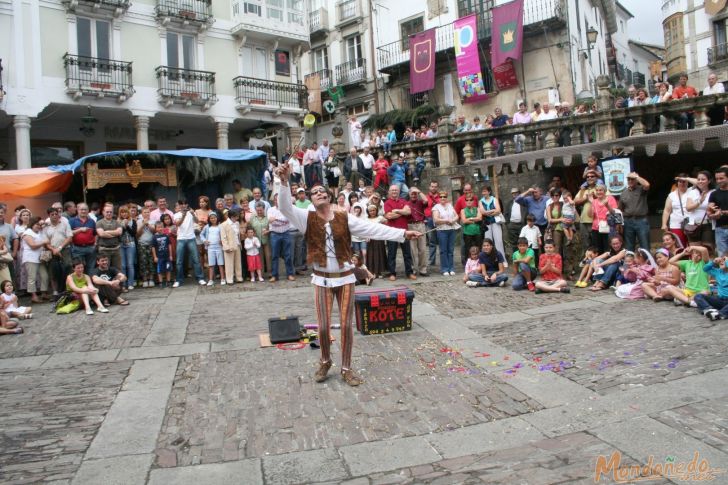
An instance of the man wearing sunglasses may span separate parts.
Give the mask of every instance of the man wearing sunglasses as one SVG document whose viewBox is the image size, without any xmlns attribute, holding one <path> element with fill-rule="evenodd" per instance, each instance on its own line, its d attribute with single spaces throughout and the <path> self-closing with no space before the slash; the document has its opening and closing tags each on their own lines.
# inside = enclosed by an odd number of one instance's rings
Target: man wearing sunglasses
<svg viewBox="0 0 728 485">
<path fill-rule="evenodd" d="M 341 373 L 343 379 L 349 386 L 359 386 L 363 381 L 351 369 L 351 357 L 353 342 L 354 287 L 356 280 L 351 262 L 351 236 L 380 240 L 392 240 L 402 243 L 406 240 L 423 236 L 420 232 L 394 228 L 381 224 L 371 224 L 350 214 L 333 210 L 331 206 L 332 194 L 323 185 L 315 185 L 310 189 L 311 201 L 316 211 L 310 211 L 293 206 L 288 185 L 288 167 L 279 167 L 279 175 L 282 187 L 279 197 L 279 210 L 289 219 L 290 223 L 305 235 L 308 250 L 307 264 L 314 266 L 312 279 L 321 350 L 320 365 L 315 374 L 316 383 L 325 381 L 332 363 L 330 352 L 330 330 L 333 301 L 337 299 L 340 305 L 342 362 Z"/>
</svg>

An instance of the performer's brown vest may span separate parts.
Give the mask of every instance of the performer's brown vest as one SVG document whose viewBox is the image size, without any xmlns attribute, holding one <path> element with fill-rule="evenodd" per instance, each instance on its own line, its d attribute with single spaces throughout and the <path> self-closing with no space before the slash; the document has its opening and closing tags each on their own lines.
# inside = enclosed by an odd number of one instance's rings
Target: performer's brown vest
<svg viewBox="0 0 728 485">
<path fill-rule="evenodd" d="M 312 211 L 308 213 L 306 234 L 307 254 L 307 264 L 318 263 L 321 267 L 326 267 L 327 263 L 326 246 L 326 230 L 325 226 L 326 222 L 314 212 Z M 340 266 L 350 261 L 352 256 L 351 247 L 351 236 L 348 224 L 348 214 L 336 211 L 333 218 L 330 222 L 333 237 L 334 247 L 336 258 Z"/>
</svg>

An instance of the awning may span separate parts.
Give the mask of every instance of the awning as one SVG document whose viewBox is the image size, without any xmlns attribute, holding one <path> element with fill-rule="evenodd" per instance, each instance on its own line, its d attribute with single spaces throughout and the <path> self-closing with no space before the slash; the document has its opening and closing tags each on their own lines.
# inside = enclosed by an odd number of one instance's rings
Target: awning
<svg viewBox="0 0 728 485">
<path fill-rule="evenodd" d="M 105 159 L 124 160 L 129 161 L 133 159 L 143 158 L 166 157 L 176 157 L 182 159 L 188 159 L 192 158 L 216 160 L 227 162 L 240 162 L 256 160 L 266 156 L 265 152 L 258 150 L 235 149 L 231 150 L 203 149 L 187 149 L 183 150 L 157 150 L 135 151 L 119 151 L 101 152 L 83 157 L 68 165 L 56 165 L 47 167 L 54 172 L 69 173 L 75 172 L 85 163 L 91 161 L 97 162 Z"/>
<path fill-rule="evenodd" d="M 6 170 L 0 171 L 0 200 L 6 199 L 38 197 L 50 193 L 62 193 L 66 191 L 72 182 L 73 174 L 70 172 L 64 172 L 54 171 L 47 168 L 30 168 L 32 169 L 14 170 Z"/>
</svg>

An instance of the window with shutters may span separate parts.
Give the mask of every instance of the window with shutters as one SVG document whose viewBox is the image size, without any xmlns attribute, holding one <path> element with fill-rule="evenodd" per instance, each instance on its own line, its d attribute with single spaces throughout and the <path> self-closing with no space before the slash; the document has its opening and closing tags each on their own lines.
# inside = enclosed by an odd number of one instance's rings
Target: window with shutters
<svg viewBox="0 0 728 485">
<path fill-rule="evenodd" d="M 400 22 L 400 36 L 402 44 L 402 50 L 409 50 L 409 36 L 416 33 L 424 31 L 424 17 L 420 16 L 407 20 Z"/>
</svg>

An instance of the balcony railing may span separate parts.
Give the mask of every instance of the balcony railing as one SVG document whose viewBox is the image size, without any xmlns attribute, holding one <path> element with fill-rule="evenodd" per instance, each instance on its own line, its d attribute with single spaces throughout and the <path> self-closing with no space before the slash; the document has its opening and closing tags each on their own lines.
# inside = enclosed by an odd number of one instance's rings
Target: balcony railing
<svg viewBox="0 0 728 485">
<path fill-rule="evenodd" d="M 100 97 L 109 96 L 114 96 L 123 101 L 135 93 L 132 82 L 132 63 L 113 60 L 65 54 L 63 58 L 66 75 L 66 91 L 77 99 L 84 95 L 88 95 Z"/>
<path fill-rule="evenodd" d="M 337 15 L 337 24 L 347 23 L 355 20 L 362 15 L 361 11 L 360 0 L 344 0 L 336 3 Z"/>
<path fill-rule="evenodd" d="M 723 44 L 719 44 L 707 49 L 708 61 L 709 64 L 714 64 L 728 59 L 728 44 L 724 43 Z"/>
<path fill-rule="evenodd" d="M 173 20 L 186 24 L 194 24 L 202 26 L 208 25 L 213 22 L 212 9 L 212 0 L 157 0 L 156 12 L 157 18 L 163 21 L 166 19 Z"/>
<path fill-rule="evenodd" d="M 711 126 L 708 111 L 728 105 L 728 94 L 697 97 L 662 103 L 624 108 L 599 110 L 592 113 L 527 124 L 507 125 L 503 127 L 454 134 L 454 125 L 448 122 L 441 122 L 438 137 L 419 141 L 397 144 L 394 150 L 423 155 L 431 166 L 445 167 L 483 161 L 494 166 L 499 171 L 503 165 L 510 165 L 515 174 L 518 163 L 527 163 L 529 168 L 533 169 L 537 161 L 542 161 L 549 168 L 557 160 L 568 166 L 575 160 L 586 161 L 588 154 L 596 152 L 608 157 L 615 145 L 632 148 L 640 146 L 649 157 L 655 155 L 658 145 L 664 146 L 669 153 L 674 154 L 680 150 L 683 142 L 689 150 L 701 152 L 707 138 L 725 138 L 728 131 L 728 126 L 722 125 Z M 695 129 L 678 130 L 676 119 L 685 112 L 694 112 Z M 522 152 L 516 154 L 515 135 L 524 135 Z M 619 133 L 628 122 L 631 127 L 628 133 Z M 503 146 L 502 154 L 498 154 L 498 143 Z"/>
<path fill-rule="evenodd" d="M 410 62 L 410 56 L 409 43 L 400 38 L 399 40 L 377 47 L 377 58 L 379 70 L 400 64 Z M 450 23 L 436 28 L 436 36 L 435 46 L 436 52 L 442 52 L 454 48 L 454 23 Z M 484 39 L 489 38 L 491 34 L 491 17 L 490 12 L 486 12 L 486 15 L 478 15 L 477 20 L 478 39 Z"/>
<path fill-rule="evenodd" d="M 320 79 L 321 87 L 322 91 L 328 89 L 334 85 L 334 80 L 333 75 L 331 70 L 327 69 L 323 69 L 306 75 L 305 80 L 313 76 L 318 75 Z"/>
<path fill-rule="evenodd" d="M 354 60 L 337 65 L 335 69 L 336 75 L 336 85 L 344 85 L 357 83 L 366 81 L 366 60 L 363 58 L 359 58 Z"/>
<path fill-rule="evenodd" d="M 527 33 L 530 26 L 535 29 L 537 24 L 554 19 L 564 20 L 564 13 L 561 0 L 525 0 L 524 7 L 524 29 Z M 378 69 L 382 70 L 400 64 L 409 62 L 410 58 L 409 43 L 406 39 L 400 39 L 396 41 L 377 47 L 377 55 Z M 459 17 L 477 13 L 477 24 L 478 38 L 482 40 L 489 39 L 492 33 L 492 10 L 483 10 L 471 6 L 471 2 L 459 1 Z M 441 52 L 454 48 L 454 22 L 436 28 L 436 52 Z"/>
<path fill-rule="evenodd" d="M 62 0 L 68 12 L 76 12 L 81 7 L 85 7 L 89 10 L 96 12 L 100 10 L 104 10 L 112 12 L 114 16 L 118 16 L 122 13 L 127 11 L 131 4 L 131 0 Z"/>
<path fill-rule="evenodd" d="M 158 94 L 161 102 L 168 106 L 174 103 L 181 103 L 187 106 L 198 105 L 206 109 L 217 101 L 215 86 L 215 73 L 204 71 L 190 70 L 165 66 L 159 66 L 155 70 L 158 81 Z"/>
<path fill-rule="evenodd" d="M 324 31 L 328 30 L 329 26 L 328 17 L 328 11 L 324 8 L 321 8 L 314 10 L 309 13 L 309 30 L 311 35 L 320 31 Z"/>
<path fill-rule="evenodd" d="M 236 96 L 236 103 L 239 108 L 248 108 L 252 106 L 269 107 L 277 109 L 282 109 L 307 110 L 308 106 L 308 94 L 305 86 L 301 84 L 297 84 L 272 81 L 240 76 L 233 79 Z"/>
</svg>

